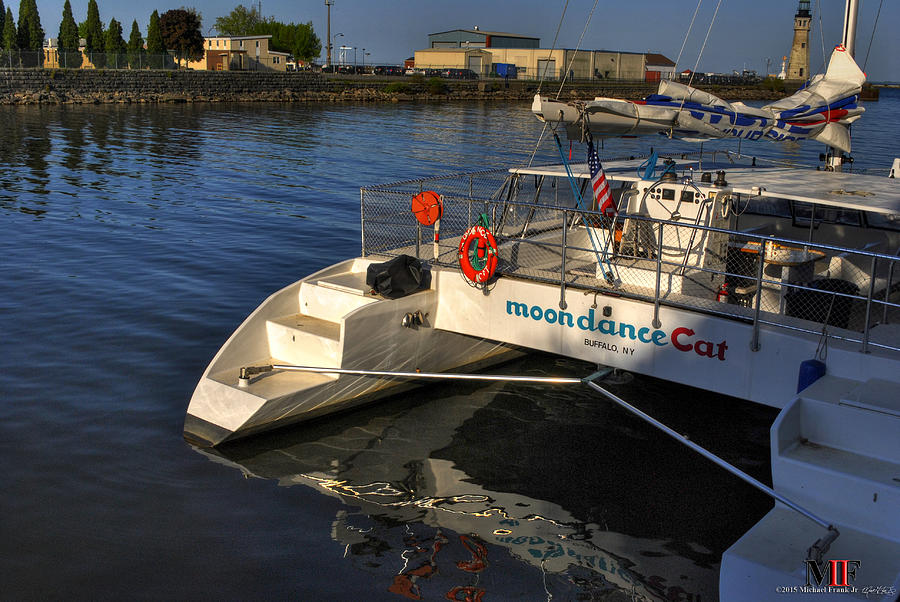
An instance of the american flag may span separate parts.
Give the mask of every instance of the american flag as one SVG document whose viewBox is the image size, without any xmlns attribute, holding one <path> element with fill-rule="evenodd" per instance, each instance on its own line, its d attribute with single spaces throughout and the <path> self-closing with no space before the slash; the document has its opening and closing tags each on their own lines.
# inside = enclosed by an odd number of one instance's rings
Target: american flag
<svg viewBox="0 0 900 602">
<path fill-rule="evenodd" d="M 613 201 L 610 188 L 592 140 L 590 140 L 588 147 L 588 162 L 591 178 L 591 183 L 595 200 L 600 212 L 609 217 L 616 215 L 617 211 Z"/>
</svg>

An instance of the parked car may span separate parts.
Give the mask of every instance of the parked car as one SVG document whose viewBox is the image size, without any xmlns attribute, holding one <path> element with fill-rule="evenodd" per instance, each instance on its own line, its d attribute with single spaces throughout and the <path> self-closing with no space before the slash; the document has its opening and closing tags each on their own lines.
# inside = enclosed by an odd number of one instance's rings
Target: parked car
<svg viewBox="0 0 900 602">
<path fill-rule="evenodd" d="M 402 68 L 398 66 L 375 66 L 373 72 L 376 76 L 377 75 L 400 76 L 404 74 Z"/>
<path fill-rule="evenodd" d="M 473 71 L 469 69 L 447 69 L 442 73 L 442 77 L 453 79 L 478 79 L 478 75 Z"/>
</svg>

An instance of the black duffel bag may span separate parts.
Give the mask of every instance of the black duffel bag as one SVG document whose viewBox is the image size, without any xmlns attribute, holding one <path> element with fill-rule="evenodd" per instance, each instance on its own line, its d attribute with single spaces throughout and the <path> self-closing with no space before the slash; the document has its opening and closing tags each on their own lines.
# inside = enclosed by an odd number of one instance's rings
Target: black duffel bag
<svg viewBox="0 0 900 602">
<path fill-rule="evenodd" d="M 387 298 L 394 299 L 403 297 L 430 286 L 431 275 L 419 259 L 408 255 L 401 255 L 391 260 L 383 263 L 371 264 L 367 270 L 366 284 L 375 292 Z"/>
</svg>

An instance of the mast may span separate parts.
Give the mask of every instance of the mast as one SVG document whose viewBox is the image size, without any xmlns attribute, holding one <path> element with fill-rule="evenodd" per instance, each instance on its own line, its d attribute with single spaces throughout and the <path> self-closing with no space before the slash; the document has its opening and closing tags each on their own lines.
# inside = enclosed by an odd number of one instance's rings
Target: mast
<svg viewBox="0 0 900 602">
<path fill-rule="evenodd" d="M 846 0 L 842 44 L 846 49 L 850 56 L 853 57 L 855 52 L 856 32 L 857 28 L 858 0 Z M 845 161 L 852 162 L 852 158 L 846 156 L 839 150 L 829 146 L 825 157 L 826 165 L 826 170 L 833 171 L 842 171 L 842 167 Z"/>
<path fill-rule="evenodd" d="M 852 57 L 855 55 L 855 49 L 857 22 L 858 4 L 858 0 L 847 0 L 845 11 L 843 36 L 842 43 Z"/>
</svg>

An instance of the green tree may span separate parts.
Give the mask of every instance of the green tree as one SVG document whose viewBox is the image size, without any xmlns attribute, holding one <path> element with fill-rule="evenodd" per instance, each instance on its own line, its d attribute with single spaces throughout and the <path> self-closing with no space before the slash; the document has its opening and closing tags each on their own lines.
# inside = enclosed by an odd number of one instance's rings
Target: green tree
<svg viewBox="0 0 900 602">
<path fill-rule="evenodd" d="M 25 50 L 39 51 L 43 48 L 44 34 L 40 21 L 40 18 L 35 0 L 20 0 L 18 28 L 17 35 L 19 48 Z"/>
<path fill-rule="evenodd" d="M 96 0 L 89 0 L 86 20 L 79 29 L 81 36 L 85 38 L 85 47 L 88 52 L 102 52 L 105 47 L 105 41 L 103 27 L 100 17 Z"/>
<path fill-rule="evenodd" d="M 290 53 L 296 58 L 307 61 L 319 56 L 322 49 L 321 42 L 315 33 L 311 22 L 304 24 L 291 23 L 287 24 L 271 20 L 259 24 L 250 31 L 249 35 L 271 35 L 270 48 L 277 51 Z"/>
<path fill-rule="evenodd" d="M 10 8 L 7 6 L 4 22 L 4 28 L 2 34 L 2 46 L 7 51 L 18 49 L 17 40 L 17 35 L 15 22 Z"/>
<path fill-rule="evenodd" d="M 107 55 L 108 65 L 118 68 L 124 66 L 123 56 L 121 57 L 125 52 L 127 47 L 123 37 L 123 29 L 120 23 L 114 18 L 112 18 L 106 31 L 105 47 L 104 48 Z"/>
<path fill-rule="evenodd" d="M 0 0 L 0 42 L 2 42 L 2 33 L 4 29 L 6 14 L 4 5 L 3 0 Z"/>
<path fill-rule="evenodd" d="M 216 19 L 214 26 L 219 35 L 230 36 L 239 36 L 250 35 L 256 27 L 266 22 L 259 12 L 256 7 L 248 8 L 240 4 L 227 15 Z"/>
<path fill-rule="evenodd" d="M 79 43 L 79 38 L 78 27 L 72 12 L 70 1 L 66 0 L 64 6 L 58 36 L 58 43 L 60 51 L 77 51 Z"/>
<path fill-rule="evenodd" d="M 151 68 L 163 68 L 165 64 L 165 58 L 166 48 L 163 41 L 159 24 L 160 19 L 158 11 L 154 10 L 150 17 L 147 34 L 147 44 L 148 62 Z"/>
<path fill-rule="evenodd" d="M 79 37 L 78 26 L 74 18 L 69 0 L 66 0 L 63 9 L 63 13 L 58 36 L 58 41 L 60 61 L 59 59 L 60 66 L 76 68 L 80 67 L 82 62 L 82 58 L 79 48 Z"/>
<path fill-rule="evenodd" d="M 127 47 L 129 65 L 132 69 L 142 65 L 142 55 L 144 52 L 143 43 L 143 39 L 136 20 L 133 20 L 131 31 Z"/>
<path fill-rule="evenodd" d="M 314 31 L 311 21 L 304 24 L 291 25 L 293 28 L 293 34 L 290 40 L 290 49 L 286 51 L 289 52 L 296 58 L 307 62 L 311 61 L 320 55 L 322 50 L 322 45 L 320 40 Z"/>
<path fill-rule="evenodd" d="M 177 59 L 182 60 L 199 60 L 203 57 L 204 51 L 203 44 L 204 40 L 201 31 L 201 22 L 199 14 L 189 9 L 174 9 L 166 12 L 159 18 L 159 27 L 163 42 L 168 50 L 173 50 Z"/>
</svg>

